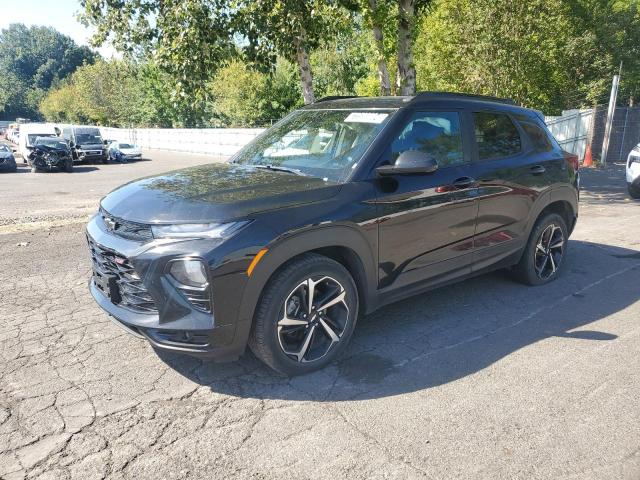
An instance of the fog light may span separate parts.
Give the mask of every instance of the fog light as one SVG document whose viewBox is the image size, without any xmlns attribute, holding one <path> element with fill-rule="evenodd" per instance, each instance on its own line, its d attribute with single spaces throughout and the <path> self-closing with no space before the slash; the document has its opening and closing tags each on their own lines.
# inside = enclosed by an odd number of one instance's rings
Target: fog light
<svg viewBox="0 0 640 480">
<path fill-rule="evenodd" d="M 196 287 L 204 287 L 207 283 L 207 272 L 205 264 L 199 260 L 189 259 L 173 261 L 169 271 L 175 280 L 184 285 Z"/>
</svg>

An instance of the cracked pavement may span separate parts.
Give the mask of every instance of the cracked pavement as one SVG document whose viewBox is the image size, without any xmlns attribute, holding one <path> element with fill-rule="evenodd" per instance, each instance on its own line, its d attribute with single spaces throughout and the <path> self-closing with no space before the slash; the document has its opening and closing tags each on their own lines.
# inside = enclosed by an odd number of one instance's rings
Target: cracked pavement
<svg viewBox="0 0 640 480">
<path fill-rule="evenodd" d="M 51 479 L 348 478 L 511 478 L 640 479 L 640 205 L 625 198 L 622 169 L 616 165 L 604 171 L 584 171 L 580 220 L 570 242 L 562 277 L 549 285 L 532 289 L 511 281 L 506 273 L 498 272 L 449 286 L 387 307 L 361 320 L 351 345 L 338 363 L 312 375 L 290 379 L 275 375 L 249 353 L 234 363 L 209 363 L 176 354 L 157 353 L 146 343 L 121 330 L 93 303 L 87 288 L 90 266 L 81 219 L 59 226 L 46 225 L 0 236 L 0 479 Z M 35 186 L 26 188 L 24 206 L 1 208 L 2 217 L 19 219 L 26 211 L 47 209 Z M 108 186 L 77 175 L 92 208 Z M 3 197 L 23 195 L 22 173 L 1 178 Z M 163 156 L 153 168 L 173 168 L 177 165 Z M 65 175 L 52 174 L 60 183 Z"/>
</svg>

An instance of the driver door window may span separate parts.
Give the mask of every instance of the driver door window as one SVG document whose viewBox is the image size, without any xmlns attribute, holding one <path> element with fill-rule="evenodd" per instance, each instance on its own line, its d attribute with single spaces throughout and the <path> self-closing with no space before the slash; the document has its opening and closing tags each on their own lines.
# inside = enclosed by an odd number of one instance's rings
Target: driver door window
<svg viewBox="0 0 640 480">
<path fill-rule="evenodd" d="M 393 163 L 401 153 L 408 150 L 418 150 L 433 156 L 437 161 L 440 168 L 458 165 L 465 163 L 462 140 L 460 117 L 457 112 L 416 112 L 412 116 L 403 130 L 391 146 L 392 159 Z"/>
</svg>

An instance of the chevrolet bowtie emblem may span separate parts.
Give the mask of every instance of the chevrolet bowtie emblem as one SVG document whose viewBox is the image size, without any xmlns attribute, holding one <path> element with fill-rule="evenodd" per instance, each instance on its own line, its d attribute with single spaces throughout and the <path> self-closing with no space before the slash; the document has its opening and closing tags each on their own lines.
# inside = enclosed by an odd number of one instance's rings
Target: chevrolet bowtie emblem
<svg viewBox="0 0 640 480">
<path fill-rule="evenodd" d="M 116 227 L 116 221 L 113 219 L 109 217 L 103 217 L 105 223 L 110 230 L 114 230 Z"/>
</svg>

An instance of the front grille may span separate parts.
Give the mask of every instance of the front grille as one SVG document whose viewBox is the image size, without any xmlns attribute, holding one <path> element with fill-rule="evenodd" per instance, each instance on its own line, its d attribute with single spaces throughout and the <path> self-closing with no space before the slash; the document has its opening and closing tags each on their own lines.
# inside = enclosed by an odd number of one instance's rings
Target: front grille
<svg viewBox="0 0 640 480">
<path fill-rule="evenodd" d="M 130 240 L 141 241 L 149 241 L 153 239 L 152 229 L 150 225 L 126 220 L 111 215 L 102 208 L 100 208 L 100 214 L 106 227 L 116 235 Z"/>
<path fill-rule="evenodd" d="M 112 302 L 134 311 L 144 313 L 157 313 L 157 308 L 152 298 L 135 270 L 127 258 L 116 253 L 99 245 L 87 236 L 94 272 L 94 276 L 106 277 L 107 276 L 113 277 L 118 291 L 110 297 Z"/>
</svg>

